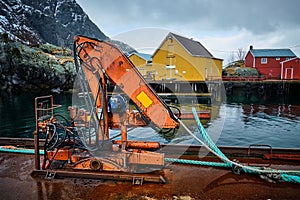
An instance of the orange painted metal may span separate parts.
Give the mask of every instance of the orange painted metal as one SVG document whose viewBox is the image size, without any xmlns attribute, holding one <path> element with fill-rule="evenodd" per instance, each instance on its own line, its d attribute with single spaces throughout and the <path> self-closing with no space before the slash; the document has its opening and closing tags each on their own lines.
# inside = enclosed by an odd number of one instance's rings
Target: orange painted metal
<svg viewBox="0 0 300 200">
<path fill-rule="evenodd" d="M 74 40 L 74 54 L 76 66 L 81 79 L 81 82 L 84 92 L 91 95 L 87 101 L 94 108 L 88 111 L 83 108 L 69 107 L 70 116 L 72 120 L 72 125 L 64 127 L 67 134 L 73 134 L 79 132 L 85 134 L 89 144 L 97 146 L 90 149 L 86 143 L 75 148 L 71 144 L 81 144 L 81 140 L 75 137 L 68 140 L 62 137 L 58 146 L 55 141 L 51 148 L 45 148 L 45 158 L 42 164 L 42 169 L 48 169 L 51 165 L 57 161 L 69 161 L 64 164 L 64 168 L 103 171 L 116 171 L 133 172 L 141 165 L 148 165 L 152 167 L 161 169 L 164 164 L 164 154 L 144 150 L 147 149 L 160 149 L 160 143 L 156 142 L 132 141 L 127 141 L 127 127 L 132 127 L 145 126 L 150 124 L 162 129 L 174 129 L 180 127 L 177 118 L 172 111 L 158 95 L 152 89 L 128 58 L 114 45 L 108 42 L 103 41 L 80 36 L 76 36 Z M 36 121 L 37 125 L 35 141 L 37 148 L 39 145 L 39 133 L 45 133 L 49 139 L 56 134 L 58 134 L 56 126 L 66 126 L 55 121 L 53 100 L 52 95 L 36 99 Z M 127 108 L 113 111 L 112 104 L 108 105 L 107 86 L 108 82 L 118 86 L 138 107 L 138 111 L 131 110 Z M 110 143 L 109 138 L 109 129 L 121 129 L 121 140 Z M 46 98 L 49 103 L 46 108 L 39 106 L 39 99 L 43 103 Z M 37 156 L 36 160 L 39 160 L 39 154 L 37 150 L 35 152 Z M 91 134 L 90 129 L 98 131 Z M 103 146 L 100 146 L 99 140 L 103 142 Z M 43 112 L 43 116 L 38 114 Z M 35 170 L 39 170 L 38 166 Z"/>
<path fill-rule="evenodd" d="M 151 165 L 160 166 L 160 167 L 164 166 L 164 154 L 153 152 L 140 150 L 125 151 L 123 150 L 119 152 L 106 152 L 106 157 L 96 157 L 98 156 L 93 157 L 81 158 L 77 162 L 66 165 L 66 168 L 77 169 L 91 170 L 104 171 L 117 171 L 130 172 L 134 170 L 137 165 Z M 73 158 L 72 160 L 77 160 Z"/>
<path fill-rule="evenodd" d="M 122 125 L 121 128 L 121 138 L 122 142 L 126 142 L 127 140 L 127 127 L 124 125 Z"/>
<path fill-rule="evenodd" d="M 211 113 L 208 111 L 201 111 L 197 113 L 199 118 L 202 119 L 210 119 L 211 117 Z M 194 116 L 192 112 L 182 112 L 180 116 L 181 119 L 194 119 Z"/>
<path fill-rule="evenodd" d="M 47 151 L 47 157 L 51 160 L 67 161 L 71 156 L 72 152 L 72 150 L 70 149 L 59 149 L 61 150 L 53 151 Z"/>
<path fill-rule="evenodd" d="M 160 144 L 159 142 L 147 141 L 148 142 L 142 141 L 132 141 L 130 140 L 125 142 L 126 143 L 126 147 L 128 148 L 137 149 L 158 149 L 160 148 Z M 113 144 L 117 144 L 121 146 L 123 143 L 124 142 L 119 140 L 115 140 L 114 139 Z"/>
<path fill-rule="evenodd" d="M 128 157 L 128 162 L 132 164 L 145 165 L 151 165 L 164 166 L 164 154 L 153 152 L 141 150 L 133 150 L 132 154 Z"/>
<path fill-rule="evenodd" d="M 98 81 L 95 75 L 97 73 L 104 74 L 107 79 L 121 88 L 126 95 L 141 109 L 142 113 L 147 119 L 149 121 L 153 123 L 160 128 L 175 128 L 179 126 L 179 124 L 173 114 L 167 106 L 158 96 L 149 85 L 127 57 L 114 45 L 108 42 L 90 38 L 81 36 L 76 36 L 74 40 L 78 55 L 80 59 L 88 82 L 91 87 L 91 91 L 95 99 L 96 99 L 98 88 Z M 100 102 L 96 105 L 100 107 Z"/>
</svg>

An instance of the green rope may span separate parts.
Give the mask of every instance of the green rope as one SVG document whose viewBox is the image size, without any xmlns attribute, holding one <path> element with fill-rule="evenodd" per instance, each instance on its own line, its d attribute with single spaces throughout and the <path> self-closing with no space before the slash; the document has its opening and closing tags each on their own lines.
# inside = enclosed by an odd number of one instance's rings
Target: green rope
<svg viewBox="0 0 300 200">
<path fill-rule="evenodd" d="M 188 132 L 198 141 L 209 150 L 221 159 L 224 163 L 213 162 L 193 160 L 180 159 L 170 158 L 165 158 L 165 161 L 169 162 L 173 162 L 177 163 L 186 164 L 198 165 L 216 167 L 230 167 L 234 165 L 240 167 L 243 171 L 247 173 L 262 174 L 280 174 L 280 178 L 285 182 L 300 183 L 300 171 L 275 170 L 273 169 L 265 169 L 265 170 L 255 167 L 244 166 L 238 163 L 229 160 L 220 150 L 211 139 L 205 130 L 200 121 L 196 112 L 196 108 L 193 108 L 193 113 L 200 131 L 201 135 L 208 145 L 204 143 L 192 133 L 191 133 L 183 123 L 181 123 Z M 16 153 L 29 154 L 35 154 L 34 149 L 30 149 L 18 148 L 12 149 L 0 147 L 0 152 Z M 42 155 L 45 153 L 42 149 L 38 152 Z"/>
<path fill-rule="evenodd" d="M 221 151 L 212 140 L 209 135 L 208 135 L 201 122 L 198 116 L 196 109 L 193 106 L 192 111 L 198 127 L 198 129 L 202 137 L 209 147 L 217 153 L 221 158 L 224 162 L 230 166 L 232 166 L 233 165 L 225 160 L 229 160 L 228 159 Z"/>
<path fill-rule="evenodd" d="M 30 154 L 35 154 L 35 153 L 34 149 L 17 148 L 12 148 L 14 149 L 8 148 L 0 147 L 0 152 L 15 153 Z M 42 155 L 44 154 L 44 150 L 40 150 L 39 152 L 41 156 Z"/>
<path fill-rule="evenodd" d="M 283 174 L 281 174 L 282 181 L 283 179 L 285 182 L 300 183 L 300 177 L 295 175 Z"/>
<path fill-rule="evenodd" d="M 198 126 L 198 128 L 203 138 L 206 142 L 205 144 L 202 140 L 201 140 L 194 134 L 183 124 L 181 120 L 179 120 L 180 124 L 185 128 L 187 132 L 206 148 L 211 151 L 211 152 L 222 160 L 227 167 L 231 166 L 240 167 L 244 172 L 249 173 L 262 174 L 266 175 L 279 174 L 281 179 L 287 182 L 300 183 L 300 171 L 279 170 L 269 169 L 262 169 L 255 167 L 246 166 L 236 162 L 229 160 L 219 149 L 211 139 L 202 125 L 198 116 L 195 108 L 193 106 L 192 110 L 193 114 Z M 205 164 L 210 164 L 209 162 Z"/>
<path fill-rule="evenodd" d="M 215 167 L 229 167 L 228 165 L 224 163 L 212 162 L 205 161 L 191 160 L 183 159 L 169 158 L 165 158 L 165 161 L 169 162 L 185 164 L 199 165 Z"/>
</svg>

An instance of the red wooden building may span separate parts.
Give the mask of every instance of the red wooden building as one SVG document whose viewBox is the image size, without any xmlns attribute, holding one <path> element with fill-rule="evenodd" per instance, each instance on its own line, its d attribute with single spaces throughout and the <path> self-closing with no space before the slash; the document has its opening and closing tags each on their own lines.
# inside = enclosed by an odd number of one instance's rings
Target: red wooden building
<svg viewBox="0 0 300 200">
<path fill-rule="evenodd" d="M 250 67 L 255 68 L 258 70 L 259 74 L 263 76 L 267 79 L 281 79 L 282 77 L 281 67 L 282 68 L 281 62 L 283 62 L 294 58 L 297 56 L 289 49 L 254 49 L 251 45 L 250 48 L 245 58 L 245 67 Z"/>
<path fill-rule="evenodd" d="M 300 80 L 300 58 L 297 57 L 295 58 L 281 62 L 281 79 L 286 80 Z"/>
</svg>

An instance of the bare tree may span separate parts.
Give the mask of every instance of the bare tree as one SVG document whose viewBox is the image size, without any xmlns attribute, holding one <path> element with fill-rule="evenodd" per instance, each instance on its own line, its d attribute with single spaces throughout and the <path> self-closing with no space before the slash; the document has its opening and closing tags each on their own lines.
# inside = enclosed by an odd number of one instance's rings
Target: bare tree
<svg viewBox="0 0 300 200">
<path fill-rule="evenodd" d="M 229 56 L 228 59 L 228 63 L 231 63 L 235 61 L 235 53 L 232 51 Z"/>
<path fill-rule="evenodd" d="M 241 61 L 245 60 L 246 52 L 243 48 L 238 48 L 237 54 L 236 57 L 237 60 L 241 60 Z"/>
</svg>

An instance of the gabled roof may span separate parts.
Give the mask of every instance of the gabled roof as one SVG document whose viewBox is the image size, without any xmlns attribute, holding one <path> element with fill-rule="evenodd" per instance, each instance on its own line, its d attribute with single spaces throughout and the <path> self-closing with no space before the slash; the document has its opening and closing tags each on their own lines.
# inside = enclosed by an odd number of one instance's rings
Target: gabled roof
<svg viewBox="0 0 300 200">
<path fill-rule="evenodd" d="M 192 39 L 187 38 L 182 36 L 177 35 L 173 33 L 169 33 L 168 37 L 171 36 L 173 36 L 192 56 L 200 56 L 204 57 L 213 58 L 213 55 L 199 42 Z"/>
<path fill-rule="evenodd" d="M 152 59 L 152 55 L 150 54 L 141 53 L 137 53 L 137 55 L 143 58 L 147 61 L 151 61 Z"/>
<path fill-rule="evenodd" d="M 289 49 L 250 49 L 250 51 L 254 57 L 296 57 L 296 55 Z"/>
<path fill-rule="evenodd" d="M 293 57 L 295 58 L 289 59 L 281 62 L 279 63 L 284 63 L 292 61 L 296 59 L 300 59 L 297 57 Z"/>
<path fill-rule="evenodd" d="M 158 50 L 159 49 L 160 49 L 163 44 L 167 39 L 172 38 L 176 39 L 179 44 L 192 56 L 196 56 L 203 57 L 219 59 L 213 56 L 201 43 L 192 39 L 181 36 L 170 32 L 166 37 L 161 44 L 156 50 L 153 54 L 154 56 Z M 221 58 L 220 60 L 222 60 Z"/>
<path fill-rule="evenodd" d="M 142 58 L 147 61 L 151 61 L 152 59 L 152 55 L 143 53 L 135 52 L 131 54 L 127 57 L 129 57 L 133 55 L 134 54 Z"/>
</svg>

